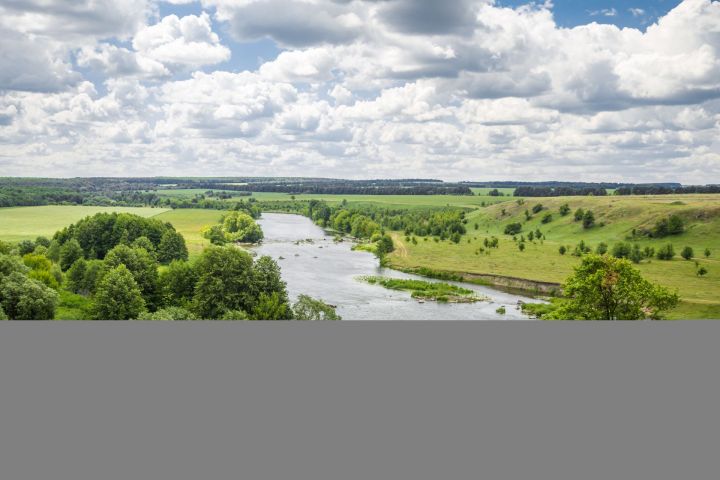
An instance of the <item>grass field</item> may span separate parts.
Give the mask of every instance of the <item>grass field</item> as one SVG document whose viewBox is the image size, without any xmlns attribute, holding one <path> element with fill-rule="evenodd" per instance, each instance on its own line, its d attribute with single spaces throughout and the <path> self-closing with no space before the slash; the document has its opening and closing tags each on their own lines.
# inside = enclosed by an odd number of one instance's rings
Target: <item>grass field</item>
<svg viewBox="0 0 720 480">
<path fill-rule="evenodd" d="M 170 223 L 184 236 L 191 258 L 197 256 L 210 242 L 202 237 L 200 233 L 201 228 L 207 225 L 218 223 L 223 213 L 223 211 L 202 209 L 177 209 L 164 212 L 157 216 L 156 218 Z"/>
<path fill-rule="evenodd" d="M 651 227 L 659 219 L 676 212 L 687 222 L 687 231 L 683 234 L 662 239 L 645 239 L 636 241 L 642 248 L 649 246 L 658 247 L 672 242 L 678 255 L 673 261 L 643 261 L 638 267 L 647 278 L 678 291 L 684 303 L 670 317 L 720 318 L 720 195 L 685 195 L 680 196 L 614 197 L 574 197 L 525 199 L 525 205 L 518 205 L 514 200 L 473 212 L 468 215 L 468 231 L 459 244 L 420 239 L 417 245 L 407 242 L 401 234 L 394 235 L 398 248 L 389 258 L 393 266 L 404 268 L 426 267 L 437 270 L 482 274 L 489 274 L 560 283 L 569 275 L 580 260 L 569 253 L 582 240 L 594 249 L 602 241 L 611 247 L 615 242 L 624 241 L 634 228 Z M 547 238 L 542 242 L 526 243 L 526 250 L 521 252 L 510 236 L 503 235 L 505 224 L 521 221 L 524 235 L 539 228 Z M 558 207 L 567 202 L 573 211 L 578 208 L 593 209 L 598 224 L 605 222 L 605 226 L 584 230 L 581 224 L 573 221 L 572 213 L 564 218 L 559 215 Z M 696 276 L 695 263 L 679 257 L 680 250 L 687 245 L 694 248 L 696 259 L 710 271 L 704 278 Z M 500 239 L 500 249 L 489 249 L 489 254 L 476 252 L 483 246 L 483 240 L 494 235 Z M 540 202 L 547 208 L 526 222 L 524 212 Z M 548 212 L 553 213 L 554 220 L 548 224 L 541 224 L 541 217 Z M 557 251 L 561 245 L 570 246 L 568 254 L 562 256 Z M 703 253 L 706 248 L 711 249 L 711 258 L 705 259 Z"/>
<path fill-rule="evenodd" d="M 40 206 L 36 207 L 22 207 L 0 208 L 0 240 L 15 242 L 27 239 L 34 239 L 39 236 L 45 236 L 49 238 L 57 231 L 85 217 L 101 212 L 124 212 L 136 214 L 145 217 L 151 217 L 166 211 L 166 209 L 154 208 L 110 207 L 80 206 Z"/>
<path fill-rule="evenodd" d="M 494 204 L 513 199 L 509 197 L 471 196 L 433 195 L 352 195 L 294 194 L 295 200 L 321 200 L 331 203 L 339 203 L 345 200 L 352 204 L 371 204 L 383 206 L 403 208 L 424 207 L 441 207 L 450 206 L 474 209 L 486 205 Z M 290 200 L 292 195 L 284 193 L 262 192 L 253 192 L 252 196 L 259 201 L 265 201 Z"/>
</svg>

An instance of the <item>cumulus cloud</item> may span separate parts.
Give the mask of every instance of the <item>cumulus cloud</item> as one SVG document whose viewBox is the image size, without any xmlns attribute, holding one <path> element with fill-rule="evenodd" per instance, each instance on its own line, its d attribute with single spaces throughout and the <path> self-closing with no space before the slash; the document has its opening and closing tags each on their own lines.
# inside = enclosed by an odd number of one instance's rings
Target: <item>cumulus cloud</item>
<svg viewBox="0 0 720 480">
<path fill-rule="evenodd" d="M 720 1 L 686 0 L 644 30 L 593 23 L 565 29 L 556 24 L 550 2 L 510 8 L 489 0 L 200 0 L 201 14 L 160 18 L 154 5 L 142 0 L 53 2 L 8 0 L 0 8 L 0 159 L 11 174 L 36 160 L 50 174 L 186 174 L 309 175 L 351 177 L 427 176 L 454 179 L 489 178 L 582 178 L 590 180 L 720 182 Z M 242 42 L 271 38 L 282 51 L 252 71 L 241 71 L 226 62 L 248 54 Z M 93 84 L 82 76 L 88 69 L 101 77 Z M 618 11 L 597 12 L 611 22 Z"/>
<path fill-rule="evenodd" d="M 159 23 L 144 28 L 137 33 L 133 39 L 133 48 L 148 58 L 163 64 L 193 68 L 220 63 L 229 59 L 231 55 L 230 49 L 220 44 L 219 36 L 213 32 L 210 18 L 207 13 L 203 13 L 199 16 L 191 15 L 180 18 L 175 15 L 166 16 Z"/>
</svg>

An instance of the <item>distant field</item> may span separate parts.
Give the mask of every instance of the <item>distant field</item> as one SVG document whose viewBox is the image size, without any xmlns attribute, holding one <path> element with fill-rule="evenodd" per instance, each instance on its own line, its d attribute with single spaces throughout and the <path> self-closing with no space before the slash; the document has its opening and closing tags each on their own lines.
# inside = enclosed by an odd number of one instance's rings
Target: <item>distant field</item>
<svg viewBox="0 0 720 480">
<path fill-rule="evenodd" d="M 203 248 L 209 245 L 209 241 L 203 238 L 200 233 L 201 228 L 207 225 L 211 225 L 218 222 L 224 211 L 201 209 L 177 209 L 164 212 L 157 216 L 156 218 L 163 221 L 170 222 L 184 237 L 191 257 L 197 256 L 201 252 Z"/>
<path fill-rule="evenodd" d="M 400 246 L 390 257 L 392 265 L 403 267 L 426 267 L 440 270 L 484 274 L 494 274 L 540 281 L 561 282 L 569 275 L 580 260 L 570 254 L 575 245 L 583 240 L 594 249 L 602 241 L 611 247 L 614 243 L 625 240 L 633 228 L 650 227 L 661 218 L 676 212 L 686 220 L 687 230 L 684 234 L 660 239 L 644 239 L 636 242 L 643 248 L 648 245 L 656 248 L 672 242 L 678 255 L 674 261 L 644 260 L 638 267 L 650 279 L 673 289 L 677 288 L 683 300 L 681 307 L 674 313 L 674 317 L 720 318 L 720 195 L 683 195 L 679 196 L 527 198 L 524 205 L 511 202 L 472 212 L 468 217 L 468 233 L 459 244 L 420 239 L 417 245 L 407 242 L 401 234 L 394 235 Z M 544 242 L 526 243 L 526 250 L 522 253 L 509 236 L 503 234 L 504 225 L 514 222 L 523 223 L 523 235 L 538 228 L 547 236 Z M 558 207 L 567 202 L 573 211 L 578 208 L 591 209 L 595 214 L 597 223 L 606 222 L 605 226 L 584 230 L 580 224 L 573 221 L 572 213 L 564 218 L 559 215 Z M 679 255 L 684 246 L 693 247 L 697 261 L 708 269 L 708 275 L 702 278 L 695 276 L 695 262 L 682 259 Z M 494 235 L 500 239 L 500 249 L 490 249 L 490 254 L 476 254 L 484 239 Z M 524 211 L 539 203 L 547 208 L 525 223 Z M 553 213 L 553 222 L 541 225 L 541 216 L 548 212 Z M 569 247 L 569 253 L 563 256 L 557 252 L 561 244 Z M 711 259 L 705 259 L 703 253 L 706 247 L 711 250 Z"/>
<path fill-rule="evenodd" d="M 211 190 L 215 192 L 226 192 L 230 194 L 236 195 L 237 198 L 247 198 L 247 196 L 241 196 L 237 195 L 238 192 L 220 189 L 159 189 L 154 191 L 156 193 L 160 196 L 167 197 L 188 198 L 192 198 L 200 194 L 204 194 L 208 191 Z"/>
<path fill-rule="evenodd" d="M 491 190 L 496 190 L 493 188 L 471 188 L 472 192 L 476 195 L 483 196 L 487 196 Z M 499 192 L 504 194 L 504 196 L 512 197 L 516 188 L 496 188 Z"/>
<path fill-rule="evenodd" d="M 294 194 L 266 192 L 253 192 L 253 197 L 260 201 L 290 200 L 292 195 L 297 200 L 321 200 L 331 203 L 339 203 L 346 199 L 349 203 L 377 204 L 402 208 L 423 207 L 427 206 L 438 207 L 451 206 L 469 208 L 479 208 L 484 202 L 485 205 L 514 200 L 510 197 L 470 196 L 436 195 L 337 195 L 315 194 Z"/>
<path fill-rule="evenodd" d="M 101 212 L 124 212 L 131 213 L 145 217 L 151 217 L 166 211 L 166 209 L 156 208 L 74 206 L 39 206 L 35 207 L 22 207 L 0 208 L 0 240 L 15 242 L 26 239 L 34 239 L 39 236 L 51 237 L 57 231 L 85 217 Z"/>
</svg>

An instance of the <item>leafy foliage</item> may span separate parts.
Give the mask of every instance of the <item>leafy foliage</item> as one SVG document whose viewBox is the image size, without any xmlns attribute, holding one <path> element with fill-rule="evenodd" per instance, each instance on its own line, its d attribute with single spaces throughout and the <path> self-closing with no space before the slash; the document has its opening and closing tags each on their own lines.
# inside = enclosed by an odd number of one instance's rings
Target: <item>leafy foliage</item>
<svg viewBox="0 0 720 480">
<path fill-rule="evenodd" d="M 292 308 L 294 315 L 294 319 L 299 320 L 341 320 L 341 317 L 336 313 L 336 309 L 332 306 L 306 295 L 300 295 L 296 303 L 293 304 Z"/>
<path fill-rule="evenodd" d="M 145 303 L 139 286 L 132 274 L 123 263 L 110 270 L 100 281 L 95 296 L 93 315 L 95 319 L 106 320 L 125 320 L 138 318 L 141 313 L 145 311 Z"/>
</svg>

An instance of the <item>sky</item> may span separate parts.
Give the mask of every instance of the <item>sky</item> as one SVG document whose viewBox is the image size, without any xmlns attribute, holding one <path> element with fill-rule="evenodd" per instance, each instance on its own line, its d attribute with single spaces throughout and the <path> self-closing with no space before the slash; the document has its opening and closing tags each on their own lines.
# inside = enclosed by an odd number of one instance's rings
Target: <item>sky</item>
<svg viewBox="0 0 720 480">
<path fill-rule="evenodd" d="M 439 178 L 449 180 L 560 180 L 644 182 L 720 183 L 720 2 L 708 0 L 553 1 L 489 0 L 0 0 L 0 176 L 153 176 L 157 175 L 310 176 L 349 178 Z"/>
</svg>

